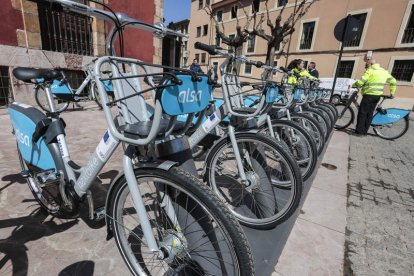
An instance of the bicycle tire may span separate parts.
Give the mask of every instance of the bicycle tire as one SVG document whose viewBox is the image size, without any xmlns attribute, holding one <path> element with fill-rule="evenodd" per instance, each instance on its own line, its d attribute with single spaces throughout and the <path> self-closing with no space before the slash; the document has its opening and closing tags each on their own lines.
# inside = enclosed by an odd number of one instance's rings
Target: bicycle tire
<svg viewBox="0 0 414 276">
<path fill-rule="evenodd" d="M 294 158 L 289 152 L 275 142 L 273 138 L 255 133 L 239 132 L 235 134 L 238 147 L 247 149 L 241 153 L 244 162 L 243 166 L 249 182 L 249 186 L 239 181 L 237 165 L 233 159 L 229 158 L 219 160 L 223 153 L 225 156 L 228 148 L 231 155 L 233 150 L 229 137 L 223 137 L 212 147 L 207 156 L 205 165 L 206 169 L 205 178 L 208 184 L 236 217 L 242 225 L 256 229 L 272 229 L 290 217 L 299 205 L 302 193 L 302 176 Z M 219 176 L 225 170 L 230 171 L 230 166 L 234 167 L 236 175 L 228 174 Z M 275 154 L 278 160 L 269 167 L 270 161 L 276 161 L 271 154 Z M 226 168 L 219 167 L 223 164 Z M 266 152 L 266 148 L 272 150 Z M 220 182 L 221 178 L 225 181 Z"/>
<path fill-rule="evenodd" d="M 401 137 L 408 131 L 409 125 L 409 119 L 408 115 L 402 119 L 397 122 L 402 122 L 404 123 L 404 127 L 402 131 L 399 133 L 393 136 L 388 136 L 383 132 L 382 131 L 380 127 L 382 126 L 380 125 L 373 126 L 373 131 L 374 129 L 375 134 L 384 139 L 389 140 L 393 140 L 397 139 Z M 393 123 L 392 125 L 394 125 Z"/>
<path fill-rule="evenodd" d="M 280 139 L 285 142 L 287 147 L 295 158 L 296 161 L 300 168 L 303 180 L 304 181 L 308 180 L 312 174 L 316 166 L 318 154 L 316 143 L 309 133 L 302 127 L 296 123 L 286 120 L 272 120 L 272 124 L 274 131 L 276 130 Z M 305 140 L 297 147 L 303 147 L 298 149 L 294 143 L 299 141 L 291 141 L 289 137 L 291 133 L 286 127 L 293 129 L 299 135 L 298 140 Z M 267 124 L 262 129 L 269 133 Z M 283 131 L 279 128 L 283 127 Z M 307 149 L 303 149 L 304 146 Z M 303 155 L 308 154 L 305 156 Z"/>
<path fill-rule="evenodd" d="M 248 242 L 240 225 L 216 196 L 207 186 L 202 184 L 200 180 L 178 168 L 174 167 L 167 171 L 156 169 L 136 169 L 135 174 L 141 191 L 145 190 L 143 195 L 147 210 L 147 214 L 154 213 L 150 218 L 152 228 L 160 228 L 153 234 L 157 238 L 162 234 L 164 239 L 158 238 L 158 244 L 164 254 L 164 259 L 159 261 L 162 265 L 167 264 L 165 273 L 157 273 L 157 275 L 184 275 L 176 272 L 190 271 L 194 273 L 185 275 L 205 275 L 199 269 L 207 269 L 201 265 L 212 266 L 207 262 L 199 263 L 203 256 L 198 254 L 193 247 L 197 245 L 202 246 L 200 254 L 212 254 L 223 258 L 229 256 L 224 250 L 222 243 L 215 245 L 216 238 L 211 236 L 219 236 L 229 242 L 229 254 L 235 258 L 237 266 L 233 273 L 227 275 L 239 275 L 246 276 L 254 274 L 253 261 Z M 131 207 L 127 208 L 129 190 L 125 177 L 121 177 L 116 183 L 111 194 L 107 208 L 108 219 L 118 248 L 130 271 L 136 275 L 140 270 L 152 276 L 149 265 L 145 263 L 146 255 L 153 256 L 152 262 L 158 262 L 157 257 L 154 252 L 146 252 L 141 237 L 142 233 L 138 233 L 139 223 L 135 218 L 130 226 L 123 217 L 134 208 L 131 201 Z M 167 194 L 180 226 L 172 224 L 162 207 L 154 204 Z M 219 262 L 220 266 L 206 275 L 220 275 L 217 270 L 228 266 L 219 260 L 215 260 L 210 256 L 209 262 Z M 169 240 L 178 250 L 184 250 L 180 253 L 168 251 L 166 245 Z M 152 179 L 154 190 L 148 188 L 144 182 L 148 179 Z M 183 213 L 183 207 L 191 208 L 191 212 Z M 177 226 L 181 228 L 183 236 L 178 236 Z M 207 246 L 204 242 L 207 238 L 213 244 Z M 211 231 L 204 235 L 205 227 Z M 130 238 L 124 231 L 131 231 Z M 198 231 L 194 231 L 194 227 L 200 226 Z M 205 214 L 212 216 L 207 218 L 201 215 Z M 183 214 L 189 214 L 186 218 L 182 218 Z M 157 217 L 157 212 L 161 212 L 161 216 Z M 193 243 L 195 238 L 200 239 Z M 189 261 L 185 256 L 190 256 Z M 173 241 L 167 239 L 173 237 Z M 128 227 L 132 227 L 133 232 Z M 197 218 L 201 219 L 194 222 Z M 186 244 L 183 243 L 184 237 Z"/>
<path fill-rule="evenodd" d="M 324 106 L 329 109 L 332 115 L 333 115 L 334 121 L 333 121 L 335 126 L 335 124 L 338 118 L 338 113 L 334 105 L 329 103 L 323 102 L 319 103 L 319 104 Z"/>
<path fill-rule="evenodd" d="M 318 154 L 319 156 L 322 152 L 325 144 L 325 141 L 323 131 L 317 120 L 307 114 L 301 113 L 295 113 L 291 115 L 290 116 L 292 121 L 304 127 L 305 130 L 311 135 L 315 142 L 317 146 Z"/>
<path fill-rule="evenodd" d="M 333 95 L 330 100 L 331 103 L 336 104 L 340 103 L 341 101 L 341 97 L 338 95 Z"/>
<path fill-rule="evenodd" d="M 326 105 L 320 104 L 318 104 L 314 106 L 316 109 L 323 111 L 326 114 L 329 119 L 330 123 L 330 131 L 332 131 L 334 127 L 335 121 L 335 116 L 330 108 L 329 109 Z"/>
<path fill-rule="evenodd" d="M 49 214 L 55 217 L 64 219 L 68 219 L 75 218 L 79 217 L 80 207 L 78 203 L 71 200 L 71 208 L 66 207 L 63 202 L 62 197 L 60 193 L 59 186 L 59 179 L 55 183 L 51 183 L 42 187 L 37 179 L 31 175 L 25 178 L 28 185 L 35 199 L 44 210 Z M 51 144 L 47 146 L 51 152 L 53 158 L 56 166 L 57 170 L 64 173 L 64 168 L 63 163 L 56 159 L 61 155 L 56 154 L 59 150 L 57 144 Z M 21 167 L 23 171 L 29 171 L 33 174 L 37 173 L 41 173 L 43 171 L 38 171 L 34 168 L 30 168 L 26 161 L 22 158 L 18 146 L 17 148 L 18 154 Z M 53 201 L 55 202 L 48 202 Z"/>
<path fill-rule="evenodd" d="M 35 89 L 35 100 L 37 104 L 40 108 L 46 112 L 51 112 L 50 108 L 48 104 L 46 93 L 42 86 L 37 86 Z M 53 99 L 54 97 L 56 112 L 61 112 L 65 111 L 69 107 L 70 101 L 60 99 L 52 93 Z"/>
<path fill-rule="evenodd" d="M 328 134 L 330 133 L 333 128 L 333 118 L 331 116 L 330 111 L 326 110 L 324 107 L 320 106 L 312 106 L 312 108 L 316 111 L 317 111 L 322 115 L 325 120 L 325 121 L 327 124 L 328 130 Z"/>
<path fill-rule="evenodd" d="M 312 108 L 307 108 L 303 110 L 303 113 L 307 114 L 314 118 L 318 122 L 321 127 L 323 131 L 325 141 L 327 141 L 329 137 L 330 133 L 330 124 L 326 114 L 325 115 L 322 111 Z"/>
<path fill-rule="evenodd" d="M 335 128 L 339 130 L 347 128 L 350 124 L 351 125 L 355 118 L 355 114 L 353 109 L 345 104 L 341 103 L 338 104 L 334 106 L 337 110 L 339 115 L 338 114 L 338 118 L 335 124 Z"/>
</svg>

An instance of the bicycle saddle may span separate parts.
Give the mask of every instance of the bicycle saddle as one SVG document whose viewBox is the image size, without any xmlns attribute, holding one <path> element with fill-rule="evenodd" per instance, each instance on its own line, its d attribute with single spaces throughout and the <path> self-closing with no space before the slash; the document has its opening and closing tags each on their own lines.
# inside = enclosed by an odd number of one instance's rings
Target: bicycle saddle
<svg viewBox="0 0 414 276">
<path fill-rule="evenodd" d="M 120 127 L 119 126 L 119 130 L 123 132 L 126 137 L 134 139 L 142 137 L 148 136 L 152 126 L 153 121 L 149 121 L 145 122 L 139 122 L 131 124 L 124 125 Z M 166 119 L 162 119 L 160 123 L 160 126 L 158 131 L 158 135 L 162 135 L 166 132 L 169 125 L 170 120 Z M 179 130 L 184 128 L 185 124 L 184 122 L 177 121 L 174 126 L 174 130 Z"/>
<path fill-rule="evenodd" d="M 29 68 L 27 67 L 18 67 L 13 70 L 13 75 L 18 79 L 25 82 L 32 83 L 31 79 L 36 79 L 43 78 L 45 82 L 46 81 L 51 81 L 55 79 L 59 78 L 62 76 L 60 71 L 55 70 L 51 69 Z"/>
</svg>

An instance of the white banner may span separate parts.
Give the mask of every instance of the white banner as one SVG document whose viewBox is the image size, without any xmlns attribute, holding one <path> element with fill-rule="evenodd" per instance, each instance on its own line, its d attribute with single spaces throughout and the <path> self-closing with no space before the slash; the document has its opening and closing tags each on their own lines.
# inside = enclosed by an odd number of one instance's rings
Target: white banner
<svg viewBox="0 0 414 276">
<path fill-rule="evenodd" d="M 335 91 L 348 91 L 348 90 L 356 80 L 347 78 L 337 78 L 337 81 L 335 85 Z M 320 78 L 320 83 L 319 87 L 327 89 L 332 89 L 334 78 Z"/>
</svg>

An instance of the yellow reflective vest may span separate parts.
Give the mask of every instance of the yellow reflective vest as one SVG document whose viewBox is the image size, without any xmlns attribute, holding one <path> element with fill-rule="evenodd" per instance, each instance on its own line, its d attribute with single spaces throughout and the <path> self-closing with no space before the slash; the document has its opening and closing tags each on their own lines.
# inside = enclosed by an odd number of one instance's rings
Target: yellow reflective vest
<svg viewBox="0 0 414 276">
<path fill-rule="evenodd" d="M 384 86 L 388 83 L 390 87 L 390 92 L 393 96 L 396 91 L 396 79 L 385 69 L 381 68 L 379 64 L 374 64 L 367 68 L 364 74 L 361 79 L 354 83 L 353 87 L 362 87 L 361 92 L 362 95 L 382 95 L 384 92 Z"/>
<path fill-rule="evenodd" d="M 296 75 L 299 75 L 301 77 L 306 77 L 311 80 L 317 80 L 317 78 L 316 78 L 311 75 L 310 75 L 308 71 L 304 69 L 305 70 L 300 70 L 295 68 L 295 69 L 291 70 L 293 71 L 295 75 L 291 76 L 288 77 L 288 84 L 291 84 L 296 85 L 298 81 Z"/>
</svg>

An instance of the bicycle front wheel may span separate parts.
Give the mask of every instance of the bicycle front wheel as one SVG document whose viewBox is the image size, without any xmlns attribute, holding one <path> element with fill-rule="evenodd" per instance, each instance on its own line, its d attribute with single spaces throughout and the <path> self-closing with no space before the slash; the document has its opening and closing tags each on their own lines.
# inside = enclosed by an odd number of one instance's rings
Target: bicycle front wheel
<svg viewBox="0 0 414 276">
<path fill-rule="evenodd" d="M 373 129 L 376 134 L 380 137 L 387 140 L 392 140 L 397 139 L 404 135 L 407 131 L 409 127 L 409 120 L 408 116 L 407 116 L 402 119 L 390 124 L 378 125 L 373 126 Z"/>
<path fill-rule="evenodd" d="M 135 274 L 148 275 L 254 275 L 253 262 L 248 243 L 239 224 L 211 190 L 196 178 L 177 168 L 172 168 L 168 171 L 156 169 L 140 169 L 135 172 L 153 234 L 156 239 L 159 251 L 153 252 L 148 247 L 146 238 L 143 234 L 141 221 L 134 206 L 127 182 L 124 178 L 117 182 L 110 199 L 108 209 L 108 213 L 115 240 L 123 258 L 131 271 Z"/>
<path fill-rule="evenodd" d="M 349 106 L 345 105 L 347 104 L 340 103 L 340 104 L 335 105 L 336 110 L 337 108 L 338 114 L 338 118 L 336 122 L 335 127 L 337 129 L 344 129 L 348 127 L 354 121 L 355 115 L 353 109 Z"/>
<path fill-rule="evenodd" d="M 229 138 L 223 138 L 216 143 L 209 153 L 206 159 L 206 180 L 213 190 L 225 203 L 229 209 L 243 225 L 257 229 L 269 229 L 273 228 L 290 217 L 299 205 L 302 192 L 302 178 L 299 168 L 291 154 L 267 136 L 251 133 L 236 133 L 236 141 L 246 180 L 242 180 L 241 173 L 238 168 L 234 149 Z"/>
<path fill-rule="evenodd" d="M 39 86 L 35 89 L 35 98 L 36 102 L 42 110 L 46 111 L 47 112 L 51 112 L 47 98 L 47 95 L 43 87 Z M 53 94 L 52 93 L 54 103 L 56 110 L 56 112 L 62 112 L 66 110 L 68 108 L 70 101 L 64 100 Z"/>
</svg>

